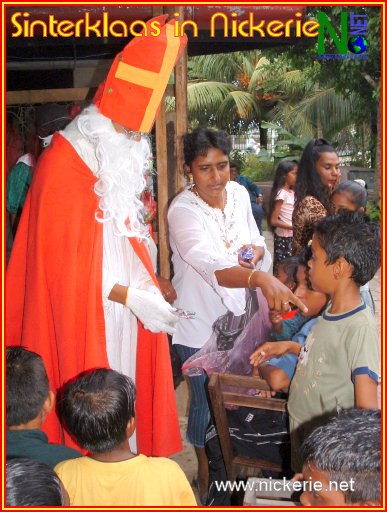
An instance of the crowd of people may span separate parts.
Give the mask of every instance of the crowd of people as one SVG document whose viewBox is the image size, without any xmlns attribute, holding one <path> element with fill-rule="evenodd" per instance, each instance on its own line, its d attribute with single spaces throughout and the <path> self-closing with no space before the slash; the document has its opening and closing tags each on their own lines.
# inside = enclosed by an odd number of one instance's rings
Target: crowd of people
<svg viewBox="0 0 387 512">
<path fill-rule="evenodd" d="M 365 215 L 367 192 L 358 182 L 340 182 L 339 158 L 334 148 L 323 138 L 310 141 L 298 162 L 286 159 L 277 166 L 268 208 L 268 224 L 274 235 L 274 262 L 262 235 L 263 203 L 261 191 L 230 163 L 231 141 L 224 131 L 198 127 L 184 136 L 184 164 L 191 183 L 174 198 L 167 211 L 173 273 L 172 283 L 157 274 L 157 249 L 146 225 L 141 197 L 151 165 L 151 150 L 146 135 L 152 128 L 171 71 L 187 41 L 185 36 L 172 38 L 173 25 L 160 16 L 160 36 L 134 38 L 117 57 L 93 101 L 51 140 L 31 173 L 24 170 L 30 191 L 22 196 L 23 209 L 8 265 L 6 299 L 6 456 L 6 497 L 8 506 L 196 506 L 193 490 L 181 468 L 167 457 L 182 449 L 173 385 L 168 334 L 182 362 L 190 389 L 187 439 L 194 446 L 198 464 L 196 483 L 200 504 L 219 504 L 208 494 L 215 477 L 211 471 L 208 429 L 214 429 L 207 391 L 208 377 L 215 371 L 247 375 L 256 373 L 270 385 L 269 395 L 287 397 L 289 417 L 280 423 L 285 454 L 276 454 L 288 462 L 287 476 L 322 482 L 353 480 L 354 488 L 320 493 L 305 491 L 300 499 L 304 505 L 380 505 L 380 420 L 377 391 L 380 367 L 380 347 L 369 284 L 380 266 L 380 228 Z M 153 93 L 133 77 L 138 69 L 158 76 Z M 259 459 L 262 455 L 259 443 L 249 448 Z M 270 432 L 268 416 L 260 416 Z"/>
</svg>

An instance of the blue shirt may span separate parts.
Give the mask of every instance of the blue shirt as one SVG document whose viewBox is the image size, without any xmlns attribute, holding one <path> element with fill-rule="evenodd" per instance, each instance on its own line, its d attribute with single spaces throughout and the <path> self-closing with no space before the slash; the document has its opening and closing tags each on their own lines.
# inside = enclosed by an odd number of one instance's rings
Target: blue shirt
<svg viewBox="0 0 387 512">
<path fill-rule="evenodd" d="M 287 376 L 290 381 L 295 373 L 298 357 L 298 356 L 294 354 L 285 354 L 282 356 L 270 359 L 268 362 L 269 365 L 276 367 L 282 370 Z M 296 342 L 303 346 L 308 335 L 310 331 L 317 321 L 318 317 L 313 318 L 308 320 L 296 334 L 292 337 L 292 341 Z"/>
<path fill-rule="evenodd" d="M 249 193 L 251 203 L 255 203 L 256 202 L 256 198 L 260 195 L 262 195 L 260 188 L 248 178 L 244 176 L 238 175 L 237 174 L 236 180 L 239 184 L 245 187 Z"/>
</svg>

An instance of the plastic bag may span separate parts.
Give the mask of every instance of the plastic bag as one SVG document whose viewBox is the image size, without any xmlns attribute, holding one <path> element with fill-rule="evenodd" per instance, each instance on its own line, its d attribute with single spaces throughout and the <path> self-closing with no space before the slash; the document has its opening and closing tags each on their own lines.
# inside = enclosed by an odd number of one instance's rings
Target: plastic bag
<svg viewBox="0 0 387 512">
<path fill-rule="evenodd" d="M 236 316 L 230 311 L 216 320 L 213 326 L 213 333 L 205 345 L 185 362 L 182 368 L 183 374 L 189 377 L 206 373 L 209 377 L 215 372 L 242 375 L 251 375 L 252 369 L 249 360 L 251 354 L 270 337 L 271 325 L 267 302 L 260 289 L 246 289 L 246 312 L 240 316 Z"/>
</svg>

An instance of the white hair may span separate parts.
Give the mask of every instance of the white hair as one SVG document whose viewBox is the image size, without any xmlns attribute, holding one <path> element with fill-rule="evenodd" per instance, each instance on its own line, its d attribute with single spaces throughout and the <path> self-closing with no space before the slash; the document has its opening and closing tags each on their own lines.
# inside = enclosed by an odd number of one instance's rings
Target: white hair
<svg viewBox="0 0 387 512">
<path fill-rule="evenodd" d="M 114 225 L 114 231 L 117 236 L 138 237 L 142 238 L 146 236 L 143 218 L 143 205 L 140 196 L 146 186 L 145 173 L 149 168 L 151 160 L 151 151 L 148 141 L 142 137 L 140 141 L 132 140 L 126 135 L 116 131 L 111 120 L 100 113 L 94 104 L 85 109 L 74 121 L 78 129 L 93 147 L 96 164 L 92 170 L 94 174 L 98 179 L 94 186 L 94 191 L 99 198 L 99 211 L 95 215 L 96 220 L 102 223 L 112 221 Z"/>
</svg>

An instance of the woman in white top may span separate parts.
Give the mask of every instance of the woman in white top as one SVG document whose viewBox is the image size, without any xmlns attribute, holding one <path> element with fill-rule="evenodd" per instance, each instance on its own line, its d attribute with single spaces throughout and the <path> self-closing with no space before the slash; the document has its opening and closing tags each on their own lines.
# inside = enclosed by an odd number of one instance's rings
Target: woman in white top
<svg viewBox="0 0 387 512">
<path fill-rule="evenodd" d="M 230 140 L 224 132 L 198 128 L 184 137 L 184 154 L 186 167 L 194 182 L 174 199 L 168 211 L 169 234 L 174 272 L 173 285 L 177 293 L 177 299 L 173 306 L 194 311 L 196 315 L 194 319 L 181 319 L 173 336 L 173 342 L 183 362 L 201 348 L 211 335 L 213 322 L 220 316 L 231 310 L 236 315 L 243 315 L 245 307 L 245 288 L 260 287 L 271 309 L 284 310 L 290 301 L 303 309 L 303 304 L 281 283 L 267 272 L 272 259 L 257 228 L 251 209 L 249 196 L 245 188 L 230 180 L 229 165 Z M 191 402 L 188 424 L 187 438 L 195 447 L 199 464 L 198 473 L 199 493 L 204 498 L 208 479 L 208 466 L 204 449 L 205 433 L 209 419 L 209 414 L 203 378 L 191 378 Z M 254 256 L 245 263 L 239 256 L 239 251 L 251 247 Z"/>
<path fill-rule="evenodd" d="M 292 256 L 292 244 L 293 240 L 292 217 L 294 206 L 295 196 L 293 188 L 296 182 L 298 165 L 296 161 L 290 160 L 282 160 L 278 165 L 274 179 L 270 196 L 268 218 L 268 223 L 274 234 L 274 250 L 273 273 L 277 278 L 278 263 L 288 257 Z"/>
</svg>

